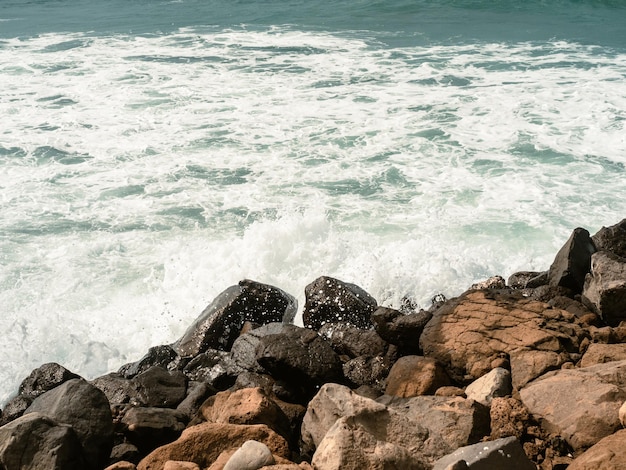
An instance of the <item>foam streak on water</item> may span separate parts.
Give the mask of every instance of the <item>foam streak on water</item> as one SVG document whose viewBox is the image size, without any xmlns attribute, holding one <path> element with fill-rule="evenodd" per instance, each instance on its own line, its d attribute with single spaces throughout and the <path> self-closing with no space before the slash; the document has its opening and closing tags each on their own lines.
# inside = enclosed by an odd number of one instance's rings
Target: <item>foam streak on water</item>
<svg viewBox="0 0 626 470">
<path fill-rule="evenodd" d="M 245 277 L 277 285 L 303 300 L 304 286 L 323 273 L 359 284 L 386 305 L 395 305 L 407 294 L 426 307 L 434 294 L 456 295 L 475 280 L 523 269 L 546 269 L 558 248 L 576 225 L 595 230 L 626 216 L 626 131 L 626 54 L 565 42 L 390 48 L 361 35 L 298 32 L 289 28 L 218 30 L 191 28 L 160 36 L 52 34 L 0 41 L 0 112 L 4 119 L 0 137 L 0 264 L 1 346 L 0 401 L 7 398 L 28 371 L 43 362 L 57 361 L 86 376 L 95 376 L 141 356 L 149 346 L 174 341 L 214 295 Z"/>
</svg>

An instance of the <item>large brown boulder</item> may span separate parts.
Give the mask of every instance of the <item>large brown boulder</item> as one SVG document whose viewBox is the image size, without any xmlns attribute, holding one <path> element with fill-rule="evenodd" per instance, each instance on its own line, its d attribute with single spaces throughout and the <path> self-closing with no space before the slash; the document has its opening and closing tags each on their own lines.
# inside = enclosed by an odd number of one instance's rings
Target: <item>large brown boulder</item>
<svg viewBox="0 0 626 470">
<path fill-rule="evenodd" d="M 567 362 L 577 362 L 580 344 L 586 333 L 574 315 L 566 311 L 549 307 L 544 303 L 526 298 L 518 291 L 493 291 L 473 290 L 449 301 L 437 310 L 425 328 L 420 341 L 425 356 L 435 359 L 443 365 L 452 379 L 461 383 L 467 383 L 479 378 L 501 363 L 503 357 L 511 357 L 511 371 L 513 387 L 517 389 L 547 371 L 555 369 Z"/>
<path fill-rule="evenodd" d="M 434 359 L 421 356 L 403 356 L 397 360 L 391 369 L 387 378 L 386 394 L 399 397 L 410 397 L 424 395 L 434 395 L 437 389 L 443 386 L 452 385 L 450 380 L 444 368 Z"/>
<path fill-rule="evenodd" d="M 589 345 L 580 362 L 580 367 L 586 367 L 599 364 L 616 361 L 626 360 L 626 343 L 614 344 L 593 343 Z"/>
<path fill-rule="evenodd" d="M 264 324 L 272 322 L 292 322 L 297 309 L 297 301 L 290 295 L 275 287 L 249 280 L 243 280 L 237 285 L 230 287 L 217 296 L 173 346 L 174 350 L 181 356 L 195 356 L 208 349 L 218 349 L 228 351 L 239 334 L 245 322 Z"/>
<path fill-rule="evenodd" d="M 85 466 L 81 444 L 71 426 L 59 423 L 39 413 L 29 413 L 0 428 L 0 467 L 4 470 L 84 470 Z"/>
<path fill-rule="evenodd" d="M 585 280 L 585 275 L 589 272 L 591 263 L 591 255 L 597 250 L 587 230 L 582 228 L 576 228 L 572 233 L 570 237 L 562 248 L 558 252 L 549 270 L 549 284 L 553 287 L 564 287 L 569 289 L 580 294 Z"/>
<path fill-rule="evenodd" d="M 40 413 L 60 423 L 67 424 L 72 427 L 82 445 L 86 463 L 85 468 L 99 469 L 104 467 L 108 460 L 113 444 L 113 419 L 109 403 L 103 392 L 82 379 L 72 379 L 36 398 L 25 413 Z"/>
<path fill-rule="evenodd" d="M 590 272 L 586 277 L 583 290 L 583 302 L 600 315 L 607 324 L 614 326 L 618 325 L 622 320 L 626 320 L 626 259 L 605 251 L 599 251 L 592 256 Z"/>
<path fill-rule="evenodd" d="M 255 440 L 263 443 L 269 447 L 273 454 L 286 458 L 290 457 L 289 447 L 284 439 L 265 425 L 245 425 L 206 423 L 188 427 L 176 441 L 156 449 L 142 460 L 137 466 L 138 470 L 163 470 L 164 463 L 171 460 L 193 462 L 201 468 L 207 468 L 226 450 L 235 450 L 243 445 L 247 440 Z"/>
<path fill-rule="evenodd" d="M 568 466 L 568 470 L 626 470 L 626 430 L 621 430 L 613 434 L 602 439 L 597 443 L 577 458 Z"/>
<path fill-rule="evenodd" d="M 586 449 L 621 428 L 618 411 L 626 399 L 626 360 L 577 369 L 567 369 L 551 372 L 525 386 L 520 392 L 522 402 L 535 419 L 539 421 L 546 432 L 560 436 L 573 448 L 578 451 Z"/>
<path fill-rule="evenodd" d="M 349 323 L 358 328 L 368 329 L 372 327 L 370 317 L 377 305 L 377 301 L 364 290 L 355 284 L 347 283 L 331 277 L 322 276 L 305 287 L 305 305 L 303 311 L 303 322 L 305 327 L 317 330 L 325 324 L 343 322 Z"/>
</svg>

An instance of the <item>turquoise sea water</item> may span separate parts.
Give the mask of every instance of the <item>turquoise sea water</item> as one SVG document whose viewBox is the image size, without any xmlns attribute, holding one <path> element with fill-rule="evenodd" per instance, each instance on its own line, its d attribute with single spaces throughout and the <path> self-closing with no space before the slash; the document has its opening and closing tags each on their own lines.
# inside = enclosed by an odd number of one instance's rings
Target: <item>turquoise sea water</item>
<svg viewBox="0 0 626 470">
<path fill-rule="evenodd" d="M 456 295 L 477 280 L 522 269 L 544 270 L 574 227 L 583 226 L 592 232 L 626 217 L 626 3 L 619 1 L 458 1 L 317 1 L 3 0 L 0 4 L 0 248 L 0 360 L 0 402 L 8 399 L 31 368 L 53 360 L 91 378 L 141 356 L 150 346 L 174 341 L 216 294 L 245 277 L 277 285 L 302 300 L 305 285 L 324 273 L 361 285 L 385 305 L 395 306 L 404 295 L 426 307 L 434 294 Z"/>
</svg>

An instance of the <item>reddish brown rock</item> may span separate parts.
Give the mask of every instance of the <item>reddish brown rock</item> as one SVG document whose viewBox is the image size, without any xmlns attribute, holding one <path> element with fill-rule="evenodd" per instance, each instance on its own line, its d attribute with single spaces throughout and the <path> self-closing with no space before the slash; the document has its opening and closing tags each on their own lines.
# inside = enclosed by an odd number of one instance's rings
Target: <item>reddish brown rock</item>
<svg viewBox="0 0 626 470">
<path fill-rule="evenodd" d="M 547 371 L 559 367 L 566 362 L 574 362 L 570 354 L 578 354 L 580 343 L 586 334 L 574 315 L 564 310 L 550 308 L 544 303 L 526 298 L 518 291 L 469 291 L 449 301 L 435 312 L 432 320 L 426 325 L 420 341 L 425 356 L 433 358 L 441 363 L 453 380 L 462 383 L 473 381 L 491 370 L 493 361 L 505 356 L 515 356 L 516 360 L 511 360 L 512 385 L 517 388 Z"/>
<path fill-rule="evenodd" d="M 138 470 L 163 470 L 164 463 L 170 460 L 193 462 L 202 468 L 209 467 L 224 450 L 230 449 L 235 450 L 248 440 L 255 440 L 265 443 L 273 453 L 289 459 L 289 449 L 286 440 L 265 425 L 246 425 L 203 423 L 198 425 L 187 428 L 177 440 L 167 445 L 157 448 L 139 463 Z"/>
<path fill-rule="evenodd" d="M 586 367 L 598 364 L 616 361 L 626 360 L 626 344 L 611 344 L 591 343 L 585 352 L 580 362 L 580 367 Z"/>
<path fill-rule="evenodd" d="M 626 470 L 626 430 L 621 430 L 613 434 L 602 439 L 597 443 L 577 458 L 569 465 L 568 470 Z"/>
<path fill-rule="evenodd" d="M 491 431 L 491 439 L 497 439 L 505 437 L 514 436 L 521 440 L 531 421 L 531 417 L 529 412 L 519 400 L 511 397 L 499 397 L 493 399 L 490 407 Z"/>
<path fill-rule="evenodd" d="M 433 395 L 438 388 L 452 384 L 445 370 L 436 360 L 420 356 L 403 356 L 392 367 L 387 380 L 386 394 L 401 397 L 410 397 L 424 395 Z"/>
</svg>

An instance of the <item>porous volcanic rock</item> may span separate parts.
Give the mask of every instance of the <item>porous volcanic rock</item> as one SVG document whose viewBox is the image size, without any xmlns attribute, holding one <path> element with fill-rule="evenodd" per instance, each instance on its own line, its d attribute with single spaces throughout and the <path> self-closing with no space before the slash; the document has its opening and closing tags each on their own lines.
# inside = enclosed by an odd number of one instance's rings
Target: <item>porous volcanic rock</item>
<svg viewBox="0 0 626 470">
<path fill-rule="evenodd" d="M 452 379 L 460 383 L 467 383 L 480 377 L 491 370 L 493 361 L 505 356 L 514 355 L 516 360 L 511 360 L 511 374 L 514 388 L 518 388 L 547 371 L 557 368 L 567 362 L 577 362 L 569 355 L 578 354 L 581 342 L 586 334 L 574 315 L 564 310 L 550 308 L 545 303 L 525 298 L 520 291 L 487 291 L 478 290 L 467 292 L 454 299 L 450 300 L 435 312 L 431 321 L 426 325 L 420 341 L 425 356 L 435 359 L 443 365 Z"/>
<path fill-rule="evenodd" d="M 368 329 L 372 327 L 370 317 L 377 305 L 377 301 L 359 286 L 330 277 L 324 276 L 318 278 L 305 288 L 305 304 L 302 317 L 305 327 L 317 330 L 327 323 L 347 322 L 359 328 Z"/>
<path fill-rule="evenodd" d="M 240 333 L 245 322 L 264 324 L 272 322 L 292 322 L 297 309 L 297 303 L 294 297 L 275 287 L 249 280 L 241 280 L 239 284 L 230 287 L 217 296 L 173 346 L 174 350 L 181 356 L 195 356 L 208 349 L 218 349 L 228 351 Z"/>
<path fill-rule="evenodd" d="M 593 235 L 592 239 L 598 251 L 607 251 L 626 259 L 626 219 L 624 219 L 611 227 L 602 227 L 597 233 Z"/>
</svg>

